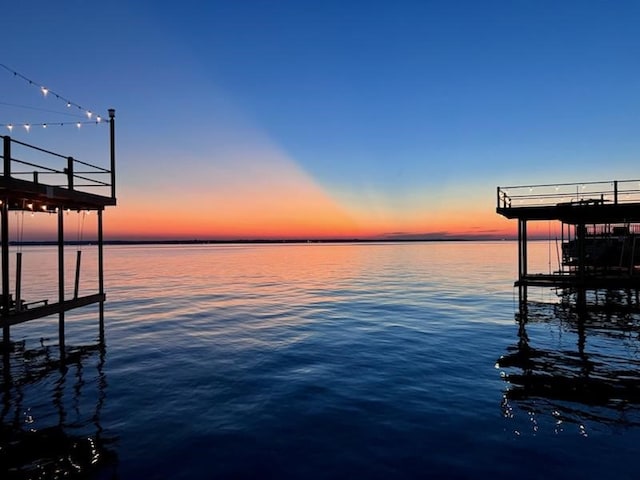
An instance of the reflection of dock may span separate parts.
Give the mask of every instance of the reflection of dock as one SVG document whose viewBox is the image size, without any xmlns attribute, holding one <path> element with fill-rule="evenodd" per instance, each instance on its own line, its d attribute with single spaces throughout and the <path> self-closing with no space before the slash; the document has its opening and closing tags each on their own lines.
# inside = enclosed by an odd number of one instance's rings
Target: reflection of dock
<svg viewBox="0 0 640 480">
<path fill-rule="evenodd" d="M 640 426 L 640 304 L 637 297 L 624 292 L 610 290 L 606 292 L 594 292 L 582 297 L 584 303 L 576 303 L 577 294 L 567 291 L 558 303 L 521 302 L 516 318 L 519 327 L 518 341 L 495 363 L 507 385 L 502 406 L 505 417 L 515 418 L 515 406 L 530 418 L 535 431 L 547 421 L 549 429 L 571 425 L 577 426 L 580 434 L 587 434 L 588 425 Z M 549 330 L 557 331 L 558 345 L 549 345 Z M 546 334 L 540 339 L 540 329 Z M 532 339 L 531 331 L 537 333 Z"/>
<path fill-rule="evenodd" d="M 117 455 L 113 450 L 113 439 L 106 437 L 101 426 L 100 418 L 105 399 L 107 382 L 104 371 L 105 347 L 102 343 L 76 347 L 68 345 L 64 359 L 51 354 L 50 348 L 41 341 L 41 345 L 34 349 L 27 349 L 24 342 L 15 342 L 11 353 L 5 353 L 5 367 L 2 379 L 2 409 L 0 413 L 0 470 L 15 479 L 46 478 L 95 478 L 90 475 L 109 473 L 108 478 L 116 478 Z M 48 383 L 51 390 L 47 392 L 51 402 L 43 402 L 43 389 Z M 90 365 L 95 365 L 96 371 L 88 369 Z"/>
<path fill-rule="evenodd" d="M 10 327 L 31 320 L 57 314 L 59 318 L 59 342 L 61 358 L 65 353 L 65 311 L 97 303 L 100 309 L 100 335 L 103 335 L 104 305 L 105 297 L 103 277 L 103 212 L 105 208 L 116 204 L 115 191 L 114 110 L 109 110 L 110 132 L 110 168 L 105 168 L 19 141 L 7 136 L 0 136 L 3 146 L 1 154 L 3 171 L 0 177 L 0 215 L 2 279 L 2 290 L 0 294 L 0 324 L 3 330 L 3 346 L 5 351 L 11 350 Z M 57 216 L 58 294 L 56 299 L 27 299 L 22 288 L 22 251 L 16 252 L 14 289 L 10 286 L 9 233 L 9 215 L 11 211 L 31 215 L 48 213 Z M 97 212 L 98 284 L 98 291 L 88 295 L 79 296 L 79 284 L 82 252 L 78 250 L 76 260 L 74 293 L 72 299 L 65 295 L 64 255 L 65 215 L 72 211 L 80 213 L 93 211 Z M 19 235 L 21 229 L 16 227 Z"/>
</svg>

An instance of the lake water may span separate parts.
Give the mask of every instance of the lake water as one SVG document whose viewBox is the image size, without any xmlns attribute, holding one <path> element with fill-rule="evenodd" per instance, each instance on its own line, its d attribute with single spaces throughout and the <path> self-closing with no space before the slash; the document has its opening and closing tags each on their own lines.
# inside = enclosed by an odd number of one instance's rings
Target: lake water
<svg viewBox="0 0 640 480">
<path fill-rule="evenodd" d="M 609 311 L 580 325 L 551 290 L 530 289 L 526 329 L 519 329 L 517 292 L 513 289 L 517 262 L 516 242 L 155 246 L 106 246 L 106 346 L 99 346 L 97 305 L 67 313 L 67 338 L 70 360 L 66 370 L 57 368 L 57 316 L 12 327 L 16 347 L 4 368 L 0 465 L 2 478 L 77 478 L 164 479 L 269 478 L 637 478 L 636 460 L 640 435 L 640 330 L 634 313 Z M 24 299 L 57 298 L 55 248 L 24 247 Z M 546 242 L 530 244 L 531 271 L 548 271 L 556 252 Z M 95 293 L 96 250 L 84 247 L 81 294 Z M 73 292 L 74 249 L 67 249 L 67 292 Z"/>
</svg>

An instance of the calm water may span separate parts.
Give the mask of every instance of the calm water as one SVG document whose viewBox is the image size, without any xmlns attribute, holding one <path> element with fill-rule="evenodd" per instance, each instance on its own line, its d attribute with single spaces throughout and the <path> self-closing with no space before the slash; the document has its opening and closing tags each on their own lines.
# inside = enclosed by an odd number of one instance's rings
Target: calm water
<svg viewBox="0 0 640 480">
<path fill-rule="evenodd" d="M 517 263 L 515 242 L 473 243 L 107 247 L 106 252 L 106 347 L 98 347 L 97 306 L 68 313 L 67 342 L 73 357 L 66 371 L 57 368 L 57 319 L 53 317 L 13 327 L 12 338 L 19 342 L 4 372 L 1 465 L 36 474 L 58 470 L 90 472 L 97 478 L 147 479 L 272 478 L 561 478 L 637 478 L 636 458 L 640 435 L 640 330 L 633 315 L 611 313 L 579 329 L 571 313 L 561 308 L 553 291 L 531 290 L 526 332 L 517 327 L 518 300 L 512 287 Z M 36 247 L 23 250 L 26 301 L 56 297 L 55 249 Z M 530 246 L 533 270 L 546 272 L 556 252 L 543 242 Z M 81 294 L 95 292 L 95 250 L 85 248 Z M 72 292 L 74 249 L 68 250 L 67 289 Z"/>
</svg>

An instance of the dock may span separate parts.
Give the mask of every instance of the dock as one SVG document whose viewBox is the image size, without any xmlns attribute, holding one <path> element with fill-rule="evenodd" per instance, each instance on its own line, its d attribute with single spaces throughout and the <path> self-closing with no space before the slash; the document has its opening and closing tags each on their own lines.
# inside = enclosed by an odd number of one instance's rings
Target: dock
<svg viewBox="0 0 640 480">
<path fill-rule="evenodd" d="M 99 304 L 99 320 L 100 338 L 104 337 L 104 304 L 106 297 L 104 286 L 103 243 L 103 213 L 106 207 L 116 205 L 115 149 L 115 110 L 109 109 L 109 141 L 105 149 L 105 160 L 102 166 L 26 143 L 7 136 L 0 136 L 3 144 L 1 157 L 3 169 L 0 179 L 0 231 L 2 278 L 2 288 L 0 300 L 0 323 L 3 333 L 2 350 L 7 351 L 11 348 L 10 331 L 11 327 L 27 321 L 58 314 L 58 333 L 61 359 L 65 356 L 65 312 L 91 304 Z M 22 297 L 21 272 L 21 253 L 17 253 L 16 261 L 15 284 L 12 289 L 10 281 L 10 230 L 9 215 L 11 211 L 26 212 L 35 215 L 44 214 L 57 215 L 57 271 L 58 295 L 56 299 L 31 301 Z M 81 252 L 77 251 L 74 295 L 68 299 L 65 295 L 64 254 L 65 214 L 72 211 L 95 212 L 97 217 L 98 281 L 98 291 L 79 297 L 78 283 L 81 261 Z"/>
<path fill-rule="evenodd" d="M 573 183 L 498 187 L 496 213 L 518 222 L 518 277 L 513 285 L 518 288 L 518 306 L 515 318 L 518 328 L 518 338 L 497 361 L 505 387 L 501 408 L 506 419 L 526 414 L 534 434 L 544 425 L 557 431 L 574 426 L 580 435 L 587 436 L 589 424 L 594 422 L 613 426 L 628 425 L 626 415 L 640 408 L 640 363 L 635 355 L 627 355 L 624 347 L 637 351 L 640 332 L 640 180 L 614 180 L 605 182 Z M 528 229 L 532 222 L 559 222 L 559 238 L 555 239 L 558 264 L 557 270 L 544 273 L 529 272 Z M 528 287 L 541 287 L 554 290 L 557 296 L 552 300 L 527 299 Z M 541 325 L 555 333 L 557 341 L 547 341 L 535 334 L 530 337 L 528 332 L 538 330 Z M 547 408 L 535 408 L 542 403 Z"/>
<path fill-rule="evenodd" d="M 518 277 L 515 283 L 526 300 L 526 287 L 533 286 L 586 289 L 590 290 L 607 289 L 640 289 L 640 184 L 640 180 L 615 180 L 602 182 L 569 183 L 497 187 L 497 213 L 509 219 L 516 219 L 518 223 Z M 528 224 L 538 221 L 557 221 L 561 226 L 562 257 L 557 271 L 544 274 L 528 272 Z"/>
</svg>

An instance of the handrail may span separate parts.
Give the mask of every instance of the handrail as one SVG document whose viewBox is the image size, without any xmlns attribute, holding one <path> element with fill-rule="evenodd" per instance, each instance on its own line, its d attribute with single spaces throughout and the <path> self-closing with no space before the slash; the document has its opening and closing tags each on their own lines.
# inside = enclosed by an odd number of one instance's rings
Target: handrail
<svg viewBox="0 0 640 480">
<path fill-rule="evenodd" d="M 0 158 L 4 167 L 2 173 L 5 177 L 18 178 L 32 176 L 33 183 L 39 183 L 39 175 L 60 175 L 66 177 L 66 184 L 60 185 L 58 181 L 45 184 L 74 190 L 79 187 L 86 188 L 111 188 L 111 196 L 114 197 L 113 180 L 113 171 L 109 169 L 86 162 L 17 140 L 5 135 L 0 135 L 0 143 L 4 144 L 4 148 L 0 148 Z M 24 156 L 26 152 L 22 151 L 23 158 L 15 158 L 12 153 L 12 146 L 24 147 L 32 152 L 36 152 L 41 156 L 36 160 L 25 160 Z M 49 157 L 64 159 L 64 164 L 57 166 L 46 164 Z M 13 164 L 34 168 L 32 171 L 21 170 L 16 172 L 11 168 Z M 111 175 L 111 182 L 99 180 L 95 176 Z M 76 171 L 73 167 L 77 164 L 84 166 L 84 170 Z M 84 181 L 76 184 L 75 179 Z"/>
<path fill-rule="evenodd" d="M 565 203 L 569 200 L 577 203 L 589 201 L 595 201 L 599 203 L 609 202 L 614 204 L 625 203 L 640 203 L 640 180 L 629 180 L 593 181 L 587 182 L 527 185 L 503 187 L 497 187 L 497 209 L 504 209 L 518 207 L 534 207 L 556 205 L 560 203 Z M 591 189 L 595 185 L 599 187 L 595 189 Z"/>
<path fill-rule="evenodd" d="M 7 136 L 7 138 L 10 138 L 11 142 L 24 146 L 28 147 L 35 150 L 45 153 L 63 158 L 67 158 L 67 157 L 61 154 L 51 151 L 29 144 L 20 141 Z M 5 136 L 0 135 L 1 138 L 5 138 Z"/>
</svg>

